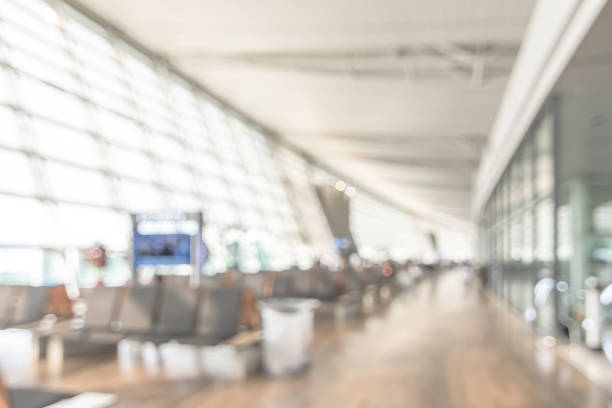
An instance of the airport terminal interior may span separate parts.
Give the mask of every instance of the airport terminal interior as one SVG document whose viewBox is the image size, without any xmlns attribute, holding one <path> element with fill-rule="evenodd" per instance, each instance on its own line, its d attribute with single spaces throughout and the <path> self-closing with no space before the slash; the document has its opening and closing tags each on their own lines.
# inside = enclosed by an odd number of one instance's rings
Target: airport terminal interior
<svg viewBox="0 0 612 408">
<path fill-rule="evenodd" d="M 0 0 L 0 408 L 223 407 L 612 408 L 612 5 L 605 0 L 313 0 L 308 2 L 228 0 Z"/>
</svg>

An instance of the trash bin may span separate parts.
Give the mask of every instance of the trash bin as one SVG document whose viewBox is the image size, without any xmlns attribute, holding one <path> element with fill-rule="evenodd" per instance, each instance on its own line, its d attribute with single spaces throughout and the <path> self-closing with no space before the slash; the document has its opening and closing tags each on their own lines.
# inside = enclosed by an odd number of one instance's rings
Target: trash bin
<svg viewBox="0 0 612 408">
<path fill-rule="evenodd" d="M 275 376 L 282 376 L 296 374 L 306 370 L 310 364 L 313 338 L 313 331 L 314 309 L 319 306 L 320 301 L 313 299 L 279 298 L 264 299 L 258 303 L 262 314 L 263 332 L 263 360 L 264 368 L 268 374 Z"/>
</svg>

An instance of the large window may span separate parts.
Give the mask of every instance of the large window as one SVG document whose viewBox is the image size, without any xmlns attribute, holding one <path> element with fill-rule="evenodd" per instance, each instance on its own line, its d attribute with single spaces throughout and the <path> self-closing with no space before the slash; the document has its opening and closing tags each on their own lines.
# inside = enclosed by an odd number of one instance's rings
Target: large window
<svg viewBox="0 0 612 408">
<path fill-rule="evenodd" d="M 105 278 L 115 283 L 129 276 L 126 254 L 129 250 L 129 213 L 172 209 L 204 212 L 204 238 L 210 255 L 204 271 L 213 273 L 235 267 L 247 272 L 260 270 L 310 266 L 315 259 L 331 260 L 334 255 L 331 233 L 314 187 L 317 169 L 301 155 L 271 139 L 258 127 L 216 101 L 163 64 L 129 45 L 117 34 L 91 21 L 61 1 L 31 0 L 0 0 L 0 251 L 1 268 L 0 279 L 31 271 L 31 281 L 59 279 L 65 271 L 79 264 L 86 282 L 95 282 L 95 275 L 83 260 L 73 261 L 75 251 L 99 243 L 109 248 L 111 275 Z M 365 253 L 389 255 L 398 258 L 421 257 L 427 245 L 426 233 L 444 230 L 434 225 L 429 226 L 360 192 L 354 202 L 356 240 Z M 445 233 L 440 246 L 456 252 L 466 240 Z"/>
<path fill-rule="evenodd" d="M 380 260 L 390 258 L 401 262 L 407 260 L 421 260 L 432 262 L 442 259 L 447 260 L 464 260 L 472 257 L 472 245 L 466 231 L 450 229 L 436 223 L 425 221 L 417 217 L 409 215 L 363 192 L 357 192 L 350 202 L 351 208 L 350 226 L 357 246 L 363 257 Z"/>
<path fill-rule="evenodd" d="M 554 218 L 555 204 L 553 195 L 554 179 L 554 155 L 553 114 L 552 107 L 547 105 L 522 142 L 498 183 L 486 206 L 487 211 L 483 212 L 479 231 L 481 242 L 487 242 L 491 251 L 481 246 L 481 258 L 488 263 L 490 270 L 490 285 L 507 303 L 531 322 L 536 322 L 539 329 L 550 330 L 552 326 L 550 316 L 554 306 L 552 295 L 545 304 L 535 305 L 533 293 L 536 284 L 539 280 L 552 277 L 552 270 L 554 259 Z"/>
<path fill-rule="evenodd" d="M 109 248 L 114 268 L 124 276 L 127 265 L 124 255 L 129 248 L 129 212 L 170 209 L 205 212 L 205 239 L 211 256 L 205 270 L 212 272 L 234 267 L 247 271 L 287 268 L 293 265 L 308 266 L 316 256 L 329 254 L 330 235 L 309 177 L 310 165 L 302 157 L 286 149 L 279 149 L 256 127 L 226 109 L 190 83 L 61 2 L 0 0 L 0 197 L 2 224 L 0 231 L 0 259 L 11 259 L 9 270 L 0 269 L 0 274 L 13 277 L 25 270 L 36 271 L 37 278 L 55 276 L 52 269 L 62 262 L 64 250 L 101 243 Z M 290 175 L 291 189 L 280 178 L 285 170 Z M 277 154 L 288 156 L 278 167 L 275 160 Z"/>
</svg>

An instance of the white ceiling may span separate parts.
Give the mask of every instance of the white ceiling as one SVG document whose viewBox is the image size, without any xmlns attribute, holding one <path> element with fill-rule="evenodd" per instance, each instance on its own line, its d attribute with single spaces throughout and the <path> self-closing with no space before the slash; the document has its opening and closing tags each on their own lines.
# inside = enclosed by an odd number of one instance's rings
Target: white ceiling
<svg viewBox="0 0 612 408">
<path fill-rule="evenodd" d="M 323 0 L 298 1 L 274 0 L 80 0 L 81 4 L 154 52 L 169 59 L 173 65 L 240 110 L 304 150 L 317 160 L 405 209 L 414 211 L 442 222 L 463 223 L 469 220 L 472 181 L 533 5 L 534 0 Z"/>
</svg>

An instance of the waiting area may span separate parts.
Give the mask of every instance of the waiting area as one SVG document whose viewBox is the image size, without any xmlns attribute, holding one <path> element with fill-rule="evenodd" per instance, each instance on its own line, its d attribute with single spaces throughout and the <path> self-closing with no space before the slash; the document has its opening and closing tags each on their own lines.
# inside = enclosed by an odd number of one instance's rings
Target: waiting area
<svg viewBox="0 0 612 408">
<path fill-rule="evenodd" d="M 466 283 L 464 270 L 453 269 L 429 276 L 377 306 L 369 313 L 349 318 L 317 318 L 315 322 L 313 354 L 310 370 L 302 376 L 276 378 L 257 372 L 241 380 L 222 380 L 213 378 L 204 370 L 203 361 L 195 349 L 174 343 L 161 350 L 150 343 L 122 343 L 117 349 L 55 361 L 49 356 L 33 365 L 17 366 L 5 375 L 9 384 L 27 384 L 72 394 L 94 392 L 115 395 L 117 407 L 130 407 L 142 404 L 153 407 L 219 407 L 248 405 L 258 407 L 282 406 L 307 407 L 364 406 L 497 407 L 572 407 L 605 408 L 612 400 L 606 389 L 596 385 L 558 354 L 554 346 L 534 337 L 513 314 L 480 288 L 476 280 Z"/>
<path fill-rule="evenodd" d="M 109 406 L 125 399 L 115 390 L 107 390 L 103 393 L 61 386 L 59 391 L 47 391 L 41 378 L 20 373 L 44 373 L 61 382 L 67 367 L 90 372 L 89 361 L 117 365 L 128 372 L 145 368 L 147 381 L 152 381 L 155 373 L 164 372 L 168 380 L 187 375 L 194 380 L 213 383 L 242 382 L 253 376 L 288 376 L 298 374 L 310 365 L 313 317 L 311 310 L 291 310 L 308 301 L 316 308 L 322 306 L 316 318 L 329 321 L 360 317 L 364 312 L 371 313 L 383 302 L 388 302 L 393 292 L 399 290 L 395 280 L 382 274 L 382 268 L 373 266 L 354 276 L 317 269 L 310 272 L 284 271 L 244 275 L 239 272 L 221 274 L 202 281 L 199 288 L 190 287 L 188 279 L 156 279 L 153 284 L 116 287 L 101 286 L 82 290 L 82 296 L 70 300 L 65 286 L 45 287 L 0 286 L 4 301 L 1 359 L 5 369 L 7 400 L 20 407 L 42 407 L 52 400 L 66 399 L 66 405 L 89 399 L 102 401 L 97 406 Z M 414 283 L 421 278 L 420 274 L 411 276 Z M 262 315 L 267 323 L 262 334 Z M 100 382 L 97 390 L 107 388 Z M 97 378 L 90 385 L 98 384 Z"/>
</svg>

